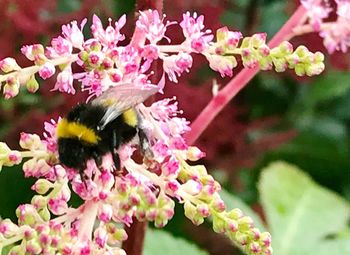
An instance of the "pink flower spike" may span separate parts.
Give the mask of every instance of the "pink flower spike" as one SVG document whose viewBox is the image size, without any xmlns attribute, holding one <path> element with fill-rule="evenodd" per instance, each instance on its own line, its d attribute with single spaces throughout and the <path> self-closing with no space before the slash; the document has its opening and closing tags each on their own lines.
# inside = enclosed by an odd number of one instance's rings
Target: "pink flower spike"
<svg viewBox="0 0 350 255">
<path fill-rule="evenodd" d="M 79 28 L 77 24 L 77 21 L 73 21 L 69 24 L 65 25 L 62 26 L 62 33 L 67 40 L 71 43 L 73 47 L 80 49 L 82 49 L 83 44 L 84 40 L 84 36 L 82 31 L 87 21 L 86 17 L 85 19 L 83 19 Z"/>
<path fill-rule="evenodd" d="M 57 75 L 57 81 L 52 91 L 56 91 L 57 90 L 61 92 L 65 92 L 71 94 L 75 94 L 75 90 L 73 86 L 73 76 L 71 66 L 68 66 L 61 72 Z"/>
<path fill-rule="evenodd" d="M 39 72 L 39 76 L 45 80 L 49 78 L 54 75 L 55 71 L 55 66 L 49 62 L 47 62 L 40 68 Z"/>
</svg>

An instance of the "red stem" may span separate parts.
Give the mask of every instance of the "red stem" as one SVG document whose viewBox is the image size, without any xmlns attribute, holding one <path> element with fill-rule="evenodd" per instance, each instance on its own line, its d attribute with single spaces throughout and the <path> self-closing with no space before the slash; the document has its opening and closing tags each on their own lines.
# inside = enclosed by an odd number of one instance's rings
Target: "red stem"
<svg viewBox="0 0 350 255">
<path fill-rule="evenodd" d="M 240 90 L 244 88 L 253 77 L 259 72 L 259 68 L 253 68 L 251 69 L 245 68 L 228 83 L 223 89 L 219 91 L 217 95 L 213 97 L 209 103 L 198 116 L 192 124 L 191 126 L 191 130 L 185 137 L 188 144 L 193 144 L 213 120 L 218 114 L 229 102 L 233 97 L 237 95 Z M 299 25 L 300 22 L 306 11 L 303 6 L 300 5 L 298 8 L 290 18 L 271 40 L 268 44 L 270 48 L 276 47 L 291 34 L 294 28 Z"/>
</svg>

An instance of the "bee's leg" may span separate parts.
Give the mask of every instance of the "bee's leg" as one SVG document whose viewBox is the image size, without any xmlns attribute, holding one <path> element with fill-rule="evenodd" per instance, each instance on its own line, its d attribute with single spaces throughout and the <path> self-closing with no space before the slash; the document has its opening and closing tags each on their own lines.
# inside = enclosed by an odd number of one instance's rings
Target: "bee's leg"
<svg viewBox="0 0 350 255">
<path fill-rule="evenodd" d="M 81 180 L 84 185 L 86 190 L 87 190 L 87 185 L 86 181 L 87 179 L 85 174 L 84 171 L 86 167 L 81 167 L 78 169 Z"/>
<path fill-rule="evenodd" d="M 145 157 L 151 158 L 153 157 L 153 153 L 150 148 L 150 143 L 148 138 L 144 131 L 140 128 L 138 128 L 138 133 L 140 144 L 140 148 L 142 155 L 147 156 Z"/>
<path fill-rule="evenodd" d="M 110 148 L 114 164 L 115 165 L 115 169 L 113 173 L 116 177 L 121 170 L 120 168 L 121 168 L 120 158 L 119 155 L 116 150 L 119 146 L 121 142 L 117 135 L 115 129 L 112 134 L 112 139 L 111 148 Z"/>
</svg>

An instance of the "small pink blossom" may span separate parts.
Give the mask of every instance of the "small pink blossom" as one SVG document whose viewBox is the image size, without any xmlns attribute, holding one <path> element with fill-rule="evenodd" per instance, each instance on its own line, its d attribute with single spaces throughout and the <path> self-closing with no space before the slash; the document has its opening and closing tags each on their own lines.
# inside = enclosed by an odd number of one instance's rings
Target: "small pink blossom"
<svg viewBox="0 0 350 255">
<path fill-rule="evenodd" d="M 49 78 L 54 75 L 55 71 L 55 67 L 52 63 L 48 62 L 47 62 L 40 68 L 39 73 L 40 77 L 44 79 L 45 80 Z"/>
<path fill-rule="evenodd" d="M 65 92 L 71 94 L 75 94 L 76 91 L 75 90 L 73 86 L 73 81 L 74 79 L 72 71 L 71 66 L 68 66 L 61 72 L 57 75 L 57 80 L 55 85 L 52 91 L 56 91 L 57 90 L 61 92 Z"/>
<path fill-rule="evenodd" d="M 347 22 L 350 22 L 350 1 L 348 0 L 335 0 L 337 4 L 337 15 L 347 20 Z M 344 22 L 346 22 L 345 20 Z"/>
<path fill-rule="evenodd" d="M 235 60 L 234 56 L 228 57 L 217 55 L 213 55 L 210 54 L 206 55 L 206 57 L 209 62 L 209 67 L 215 71 L 221 72 L 220 73 L 222 77 L 229 76 L 230 78 L 233 74 L 233 69 L 237 64 L 235 61 Z"/>
<path fill-rule="evenodd" d="M 97 40 L 105 45 L 110 48 L 114 47 L 119 41 L 123 41 L 126 37 L 124 35 L 120 33 L 120 29 L 125 25 L 126 21 L 126 16 L 125 14 L 120 17 L 120 19 L 116 22 L 114 28 L 111 24 L 112 20 L 110 18 L 109 20 L 109 24 L 106 29 L 105 31 L 103 28 L 102 23 L 98 16 L 94 15 L 93 16 L 93 23 L 91 27 L 91 30 L 93 35 Z"/>
<path fill-rule="evenodd" d="M 201 31 L 205 28 L 204 23 L 204 17 L 203 15 L 197 16 L 196 12 L 193 13 L 193 16 L 191 16 L 190 12 L 186 12 L 186 14 L 183 14 L 183 19 L 180 24 L 183 30 L 183 33 L 187 41 L 189 41 L 189 46 L 193 49 L 198 52 L 202 52 L 203 51 L 209 46 L 209 42 L 211 42 L 214 36 L 211 34 L 211 30 L 207 29 L 209 30 Z"/>
<path fill-rule="evenodd" d="M 46 47 L 46 53 L 45 51 L 46 56 L 50 58 L 54 58 L 60 56 L 68 55 L 72 53 L 72 44 L 67 40 L 60 36 L 56 38 L 54 38 L 52 39 L 51 44 L 52 47 Z"/>
<path fill-rule="evenodd" d="M 44 131 L 43 135 L 45 139 L 44 141 L 46 145 L 47 150 L 54 153 L 57 152 L 57 143 L 56 130 L 57 124 L 60 120 L 60 117 L 57 122 L 55 120 L 51 119 L 50 122 L 44 122 L 44 127 L 45 133 Z"/>
<path fill-rule="evenodd" d="M 165 36 L 165 33 L 168 26 L 177 23 L 175 22 L 169 22 L 168 20 L 166 24 L 164 24 L 164 20 L 165 16 L 164 14 L 161 20 L 158 11 L 154 10 L 148 10 L 146 11 L 140 11 L 140 15 L 138 21 L 136 22 L 136 26 L 144 32 L 147 39 L 149 40 L 151 44 L 155 44 L 161 40 L 161 39 L 165 38 L 170 42 L 169 38 Z"/>
<path fill-rule="evenodd" d="M 34 61 L 36 56 L 39 54 L 44 54 L 44 47 L 40 44 L 34 44 L 32 45 L 28 45 L 22 46 L 21 50 L 22 54 L 24 54 L 29 60 Z"/>
<path fill-rule="evenodd" d="M 69 24 L 65 25 L 62 26 L 62 33 L 66 39 L 70 42 L 73 47 L 77 48 L 82 49 L 83 44 L 84 40 L 84 36 L 82 31 L 87 21 L 87 19 L 83 19 L 80 25 L 80 29 L 79 26 L 78 28 L 77 21 L 73 21 Z"/>
<path fill-rule="evenodd" d="M 111 205 L 107 204 L 103 204 L 99 207 L 98 218 L 98 219 L 106 223 L 110 221 L 112 217 L 113 213 L 113 207 Z"/>
<path fill-rule="evenodd" d="M 19 65 L 17 63 L 15 59 L 10 57 L 8 57 L 0 61 L 0 69 L 4 72 L 6 73 L 9 72 L 16 70 L 20 70 L 21 69 Z"/>
<path fill-rule="evenodd" d="M 327 18 L 332 10 L 329 6 L 327 2 L 322 0 L 301 0 L 301 4 L 307 9 L 310 22 L 310 23 L 316 31 L 320 30 L 321 26 L 323 20 Z"/>
<path fill-rule="evenodd" d="M 172 155 L 169 160 L 163 164 L 162 169 L 162 173 L 166 176 L 177 176 L 178 173 L 180 169 L 179 161 L 174 157 Z"/>
</svg>

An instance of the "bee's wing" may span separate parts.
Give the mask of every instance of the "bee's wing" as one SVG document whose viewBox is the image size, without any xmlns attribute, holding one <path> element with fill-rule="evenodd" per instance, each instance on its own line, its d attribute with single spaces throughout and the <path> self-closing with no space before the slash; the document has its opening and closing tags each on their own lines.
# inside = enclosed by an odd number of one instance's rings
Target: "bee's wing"
<svg viewBox="0 0 350 255">
<path fill-rule="evenodd" d="M 115 119 L 128 109 L 137 105 L 138 104 L 143 102 L 149 97 L 157 92 L 159 88 L 157 86 L 151 85 L 144 87 L 137 87 L 132 84 L 124 84 L 107 89 L 103 94 L 92 101 L 92 104 L 99 105 L 103 105 L 107 107 L 107 110 L 99 124 L 99 128 L 102 129 L 109 123 Z"/>
</svg>

